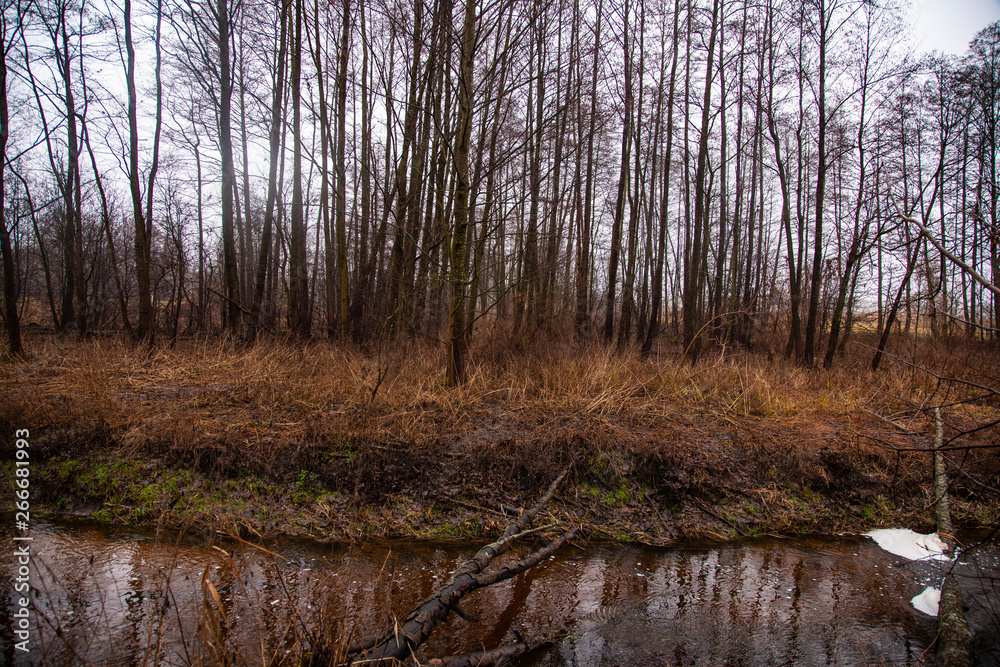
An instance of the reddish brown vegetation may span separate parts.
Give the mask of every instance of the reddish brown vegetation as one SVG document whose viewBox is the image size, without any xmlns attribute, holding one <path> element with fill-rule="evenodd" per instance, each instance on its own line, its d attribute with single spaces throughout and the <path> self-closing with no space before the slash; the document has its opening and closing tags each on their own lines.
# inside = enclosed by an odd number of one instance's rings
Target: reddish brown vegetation
<svg viewBox="0 0 1000 667">
<path fill-rule="evenodd" d="M 193 341 L 150 354 L 114 339 L 79 343 L 37 338 L 28 361 L 4 364 L 0 423 L 6 429 L 31 428 L 35 460 L 55 464 L 68 459 L 128 458 L 199 471 L 208 483 L 253 477 L 285 484 L 308 472 L 318 488 L 341 499 L 313 529 L 337 533 L 432 534 L 444 523 L 475 533 L 491 530 L 489 509 L 534 498 L 555 470 L 572 463 L 574 472 L 556 507 L 566 520 L 595 524 L 608 536 L 658 542 L 690 536 L 844 531 L 904 520 L 914 527 L 931 524 L 930 461 L 918 436 L 931 428 L 919 408 L 971 397 L 979 390 L 941 381 L 902 362 L 874 375 L 863 358 L 847 359 L 835 371 L 811 371 L 783 360 L 745 354 L 707 355 L 694 367 L 665 354 L 644 360 L 602 347 L 555 346 L 543 349 L 484 343 L 472 351 L 468 382 L 459 388 L 444 387 L 439 348 L 413 346 L 374 356 L 324 343 L 302 346 L 274 342 L 243 348 Z M 996 454 L 987 448 L 952 452 L 956 522 L 961 528 L 987 525 L 998 520 Z M 1000 362 L 994 350 L 953 354 L 944 347 L 919 348 L 919 362 L 942 373 L 987 383 Z M 998 400 L 992 397 L 946 408 L 951 434 L 998 417 Z M 992 442 L 993 428 L 954 441 L 962 446 Z M 251 530 L 302 530 L 250 518 L 242 523 Z M 72 495 L 72 480 L 50 478 L 50 495 Z"/>
</svg>

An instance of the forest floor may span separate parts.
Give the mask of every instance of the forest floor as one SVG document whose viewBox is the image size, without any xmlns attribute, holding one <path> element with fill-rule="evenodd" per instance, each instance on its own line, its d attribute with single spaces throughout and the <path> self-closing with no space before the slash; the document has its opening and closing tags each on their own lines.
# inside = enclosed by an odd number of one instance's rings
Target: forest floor
<svg viewBox="0 0 1000 667">
<path fill-rule="evenodd" d="M 715 350 L 692 367 L 671 346 L 647 359 L 595 345 L 527 345 L 486 334 L 471 352 L 470 381 L 456 389 L 443 386 L 444 350 L 428 344 L 367 353 L 336 344 L 265 341 L 251 347 L 226 345 L 216 340 L 188 340 L 149 351 L 112 336 L 77 342 L 40 334 L 28 338 L 26 360 L 0 360 L 0 434 L 11 443 L 16 429 L 29 429 L 32 512 L 84 516 L 103 521 L 264 536 L 307 535 L 336 540 L 381 537 L 463 539 L 495 534 L 510 521 L 503 507 L 529 507 L 562 467 L 573 469 L 550 508 L 550 519 L 589 528 L 591 538 L 663 544 L 685 539 L 854 532 L 893 525 L 932 531 L 934 518 L 929 439 L 935 428 L 926 408 L 941 404 L 951 446 L 953 514 L 957 529 L 975 529 L 1000 524 L 1000 459 L 996 449 L 975 447 L 997 443 L 997 426 L 959 434 L 1000 419 L 1000 397 L 974 385 L 1000 387 L 1000 351 L 975 342 L 906 342 L 905 360 L 892 356 L 877 374 L 868 368 L 872 352 L 861 341 L 829 371 L 806 369 L 779 356 Z M 14 457 L 4 457 L 4 475 L 13 480 Z"/>
</svg>

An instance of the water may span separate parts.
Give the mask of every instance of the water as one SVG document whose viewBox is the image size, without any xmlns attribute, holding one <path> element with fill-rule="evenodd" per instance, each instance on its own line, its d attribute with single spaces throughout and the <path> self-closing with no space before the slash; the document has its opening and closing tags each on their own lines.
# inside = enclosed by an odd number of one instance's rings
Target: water
<svg viewBox="0 0 1000 667">
<path fill-rule="evenodd" d="M 555 643 L 519 660 L 522 665 L 779 665 L 932 664 L 936 620 L 915 610 L 909 601 L 929 585 L 938 585 L 941 564 L 914 563 L 880 550 L 868 537 L 760 541 L 733 545 L 700 545 L 669 550 L 601 545 L 568 547 L 524 575 L 469 596 L 462 606 L 478 623 L 452 616 L 417 654 L 424 658 L 463 654 L 513 641 L 517 630 L 529 642 L 554 637 Z M 14 651 L 10 630 L 16 597 L 12 590 L 16 567 L 10 547 L 0 557 L 0 590 L 10 591 L 0 605 L 0 664 L 110 664 L 185 665 L 212 658 L 217 645 L 239 664 L 292 664 L 303 646 L 320 637 L 351 641 L 380 629 L 426 597 L 479 547 L 402 542 L 337 545 L 288 540 L 265 543 L 267 551 L 233 540 L 218 540 L 213 546 L 200 539 L 74 523 L 34 524 L 32 585 L 37 589 L 28 659 Z M 970 553 L 957 567 L 975 639 L 978 665 L 1000 664 L 1000 564 L 996 548 Z"/>
</svg>

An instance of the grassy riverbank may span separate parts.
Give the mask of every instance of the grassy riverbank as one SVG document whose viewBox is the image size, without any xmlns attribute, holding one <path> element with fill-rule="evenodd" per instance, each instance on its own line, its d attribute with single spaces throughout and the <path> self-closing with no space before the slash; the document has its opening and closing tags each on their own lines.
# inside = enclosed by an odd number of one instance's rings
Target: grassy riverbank
<svg viewBox="0 0 1000 667">
<path fill-rule="evenodd" d="M 844 532 L 897 524 L 927 530 L 933 525 L 930 457 L 919 449 L 934 428 L 920 407 L 953 403 L 983 392 L 972 386 L 947 383 L 897 360 L 873 375 L 865 348 L 830 371 L 811 371 L 773 356 L 738 354 L 708 356 L 692 368 L 670 351 L 646 360 L 597 346 L 530 348 L 486 337 L 473 352 L 471 380 L 458 390 L 443 387 L 443 351 L 433 346 L 412 346 L 372 355 L 321 341 L 303 346 L 271 341 L 249 348 L 192 340 L 148 352 L 115 338 L 75 342 L 46 337 L 31 338 L 27 360 L 0 362 L 0 429 L 9 442 L 15 429 L 30 429 L 32 510 L 90 515 L 104 521 L 224 530 L 250 535 L 309 534 L 337 539 L 376 536 L 471 538 L 494 533 L 509 521 L 500 507 L 530 505 L 560 468 L 572 464 L 571 479 L 549 509 L 556 520 L 592 526 L 592 536 L 655 543 L 697 537 Z M 958 529 L 1000 523 L 996 450 L 951 451 L 956 471 L 952 509 Z M 908 347 L 907 358 L 943 374 L 994 387 L 1000 374 L 1000 356 L 993 349 L 922 344 Z M 949 435 L 1000 418 L 1000 402 L 994 396 L 944 409 Z M 956 439 L 962 446 L 996 442 L 995 428 Z"/>
</svg>

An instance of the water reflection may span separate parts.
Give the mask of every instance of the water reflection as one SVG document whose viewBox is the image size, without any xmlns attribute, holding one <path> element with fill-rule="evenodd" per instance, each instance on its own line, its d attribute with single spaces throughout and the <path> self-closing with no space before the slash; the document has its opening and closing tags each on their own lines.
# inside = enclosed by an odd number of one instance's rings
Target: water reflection
<svg viewBox="0 0 1000 667">
<path fill-rule="evenodd" d="M 515 629 L 530 640 L 559 635 L 556 645 L 520 661 L 532 665 L 790 664 L 809 665 L 884 663 L 931 664 L 936 621 L 911 608 L 910 599 L 938 578 L 940 564 L 910 562 L 882 551 L 870 539 L 850 537 L 826 540 L 771 540 L 739 545 L 663 550 L 601 546 L 564 550 L 525 575 L 471 595 L 463 606 L 479 623 L 453 617 L 419 653 L 425 657 L 473 652 L 514 640 Z M 429 594 L 477 548 L 408 543 L 333 545 L 291 540 L 266 545 L 269 552 L 228 540 L 212 545 L 180 537 L 79 525 L 35 525 L 32 583 L 36 588 L 33 651 L 27 660 L 14 652 L 9 631 L 0 633 L 0 662 L 61 665 L 66 663 L 180 665 L 211 657 L 218 642 L 240 663 L 291 662 L 305 644 L 317 637 L 355 639 L 383 627 Z M 996 549 L 971 553 L 956 569 L 968 604 L 980 664 L 1000 664 L 1000 601 Z M 0 557 L 0 584 L 12 591 L 14 563 L 9 551 Z M 10 628 L 15 599 L 13 592 L 1 598 L 0 625 Z M 219 605 L 201 584 L 205 574 L 219 594 Z M 213 641 L 205 632 L 213 617 L 220 631 Z"/>
</svg>

